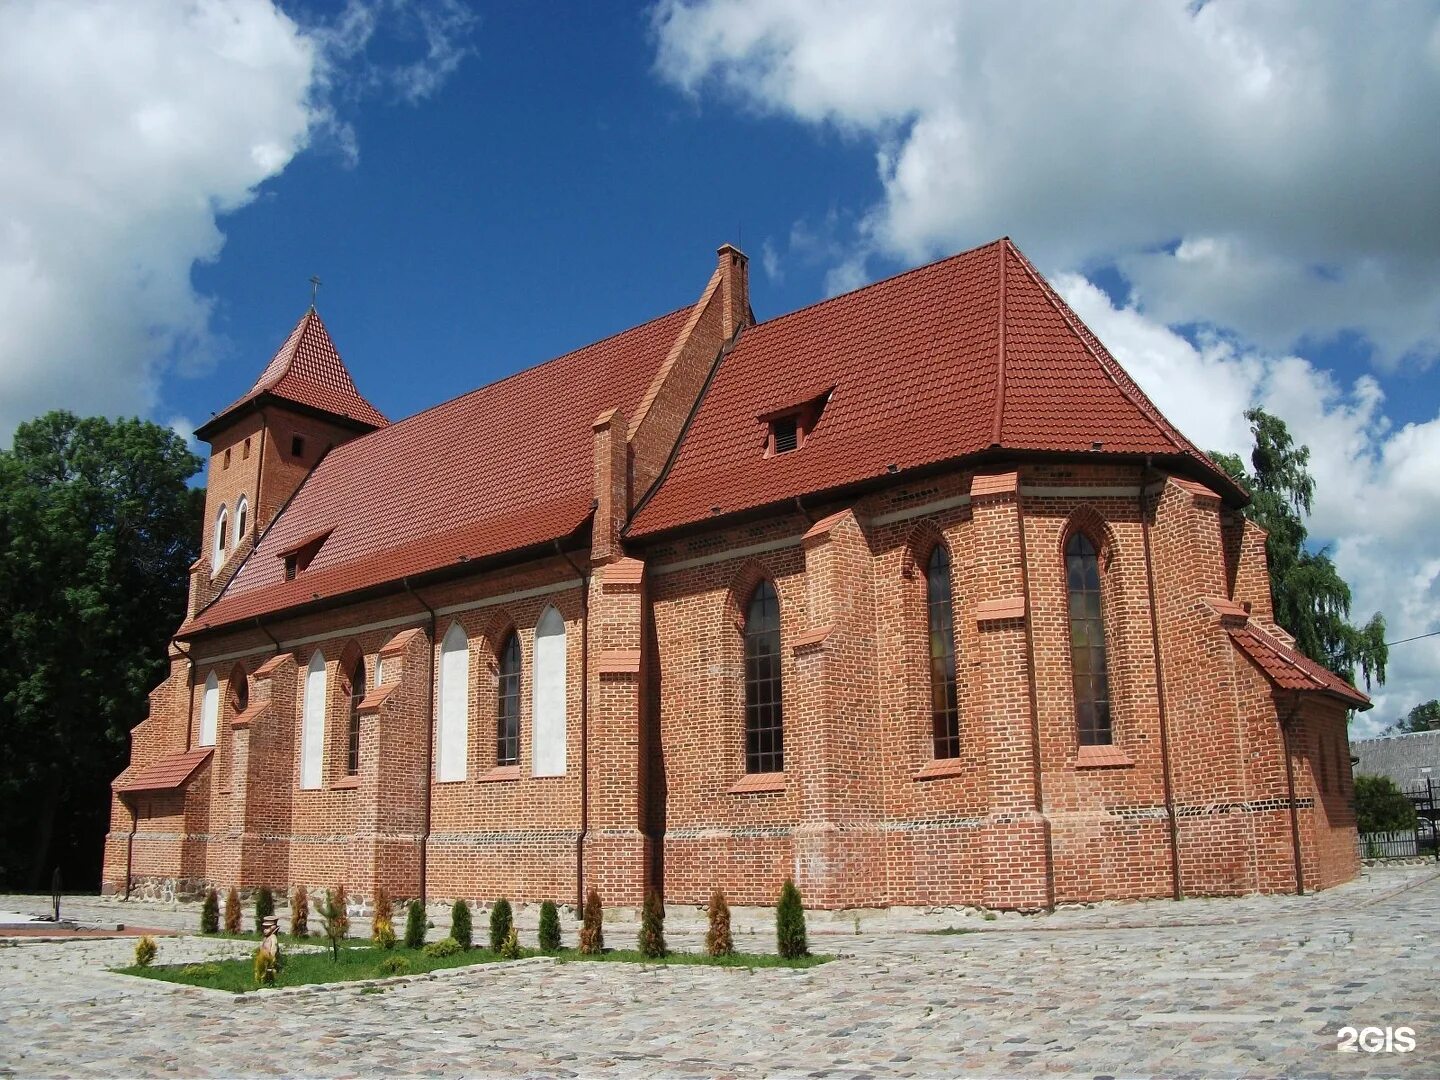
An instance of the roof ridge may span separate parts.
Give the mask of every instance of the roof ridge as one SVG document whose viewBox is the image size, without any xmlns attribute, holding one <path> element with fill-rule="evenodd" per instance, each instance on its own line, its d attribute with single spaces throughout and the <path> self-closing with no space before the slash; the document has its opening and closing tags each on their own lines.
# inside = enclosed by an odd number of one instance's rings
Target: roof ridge
<svg viewBox="0 0 1440 1080">
<path fill-rule="evenodd" d="M 754 324 L 752 328 L 769 327 L 793 317 L 855 295 L 896 281 L 976 254 L 991 246 L 1003 243 L 1007 238 L 1002 237 L 944 257 L 906 269 L 846 291 L 822 299 Z"/>
<path fill-rule="evenodd" d="M 1006 387 L 1006 283 L 1007 272 L 1006 257 L 1009 240 L 1008 236 L 1001 238 L 998 244 L 999 254 L 998 352 L 996 398 L 991 441 L 992 446 L 1000 446 L 1002 442 Z"/>
<path fill-rule="evenodd" d="M 456 395 L 389 424 L 385 430 L 394 430 L 447 406 L 509 382 L 527 374 L 539 371 L 559 362 L 633 332 L 653 325 L 690 309 L 691 305 L 685 305 L 557 355 Z M 370 432 L 365 435 L 347 442 L 344 446 L 354 445 L 377 432 Z"/>
<path fill-rule="evenodd" d="M 1166 439 L 1180 452 L 1200 452 L 1171 425 L 1148 399 L 1103 345 L 1085 325 L 1033 266 L 1025 255 L 1017 247 L 1016 252 L 1022 267 L 1102 370 L 1125 399 L 1158 427 Z M 1126 377 L 1121 378 L 1116 369 Z"/>
</svg>

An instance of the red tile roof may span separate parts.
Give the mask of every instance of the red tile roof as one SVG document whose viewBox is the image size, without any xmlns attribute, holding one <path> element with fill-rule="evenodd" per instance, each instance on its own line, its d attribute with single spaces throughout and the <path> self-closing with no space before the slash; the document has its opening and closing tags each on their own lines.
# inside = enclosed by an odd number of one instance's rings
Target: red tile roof
<svg viewBox="0 0 1440 1080">
<path fill-rule="evenodd" d="M 437 569 L 550 542 L 568 536 L 588 521 L 593 497 L 592 420 L 608 407 L 632 411 L 667 355 L 691 310 L 686 307 L 336 447 L 316 468 L 215 601 L 180 628 L 181 635 L 285 609 Z M 309 568 L 285 582 L 283 554 L 328 531 Z"/>
<path fill-rule="evenodd" d="M 723 361 L 667 476 L 636 514 L 626 535 L 645 537 L 720 516 L 771 505 L 994 449 L 1093 454 L 1157 457 L 1160 462 L 1192 472 L 1239 504 L 1247 496 L 1158 412 L 1104 347 L 1009 241 L 1004 239 L 749 328 Z M 766 457 L 764 416 L 787 404 L 813 399 L 835 387 L 818 423 L 795 452 Z"/>
<path fill-rule="evenodd" d="M 389 422 L 358 391 L 317 311 L 312 307 L 301 318 L 249 391 L 204 424 L 197 433 L 201 438 L 215 429 L 221 420 L 265 394 L 350 420 L 365 427 L 382 427 Z"/>
<path fill-rule="evenodd" d="M 1272 683 L 1281 689 L 1320 692 L 1336 697 L 1361 710 L 1368 710 L 1372 704 L 1368 697 L 1330 671 L 1253 624 L 1228 631 L 1236 646 L 1255 663 Z"/>
<path fill-rule="evenodd" d="M 163 758 L 138 770 L 127 778 L 124 774 L 113 783 L 114 790 L 139 792 L 173 790 L 184 785 L 203 762 L 207 760 L 213 751 L 213 747 L 204 747 Z"/>
</svg>

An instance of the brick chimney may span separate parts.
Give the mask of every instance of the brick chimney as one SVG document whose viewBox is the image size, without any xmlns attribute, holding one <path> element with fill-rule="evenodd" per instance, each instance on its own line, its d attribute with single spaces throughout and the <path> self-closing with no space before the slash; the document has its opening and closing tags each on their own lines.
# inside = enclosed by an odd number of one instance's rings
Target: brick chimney
<svg viewBox="0 0 1440 1080">
<path fill-rule="evenodd" d="M 718 249 L 718 270 L 721 279 L 722 317 L 722 327 L 725 340 L 731 339 L 738 329 L 753 323 L 748 294 L 748 257 L 733 245 L 726 243 Z"/>
</svg>

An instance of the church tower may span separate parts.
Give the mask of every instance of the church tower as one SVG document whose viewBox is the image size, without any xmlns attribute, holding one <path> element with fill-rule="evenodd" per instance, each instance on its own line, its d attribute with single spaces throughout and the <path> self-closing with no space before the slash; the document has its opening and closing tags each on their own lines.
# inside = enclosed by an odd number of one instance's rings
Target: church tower
<svg viewBox="0 0 1440 1080">
<path fill-rule="evenodd" d="M 386 418 L 360 394 L 313 304 L 299 321 L 248 392 L 198 428 L 195 437 L 210 444 L 202 554 L 192 567 L 189 611 L 192 615 L 211 600 L 224 586 L 259 537 L 307 475 L 332 447 L 388 424 Z"/>
</svg>

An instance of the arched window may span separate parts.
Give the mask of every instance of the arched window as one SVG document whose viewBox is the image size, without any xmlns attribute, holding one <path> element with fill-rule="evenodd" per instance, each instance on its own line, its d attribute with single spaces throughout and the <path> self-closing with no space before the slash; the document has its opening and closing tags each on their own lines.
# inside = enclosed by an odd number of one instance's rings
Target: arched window
<svg viewBox="0 0 1440 1080">
<path fill-rule="evenodd" d="M 532 670 L 532 747 L 531 774 L 535 776 L 560 776 L 566 773 L 566 700 L 567 676 L 565 622 L 554 607 L 547 607 L 536 624 Z"/>
<path fill-rule="evenodd" d="M 519 758 L 521 654 L 518 637 L 513 630 L 508 636 L 500 652 L 497 710 L 497 722 L 496 765 L 501 766 L 517 765 Z"/>
<path fill-rule="evenodd" d="M 1113 742 L 1108 692 L 1099 557 L 1093 542 L 1083 532 L 1076 532 L 1068 539 L 1065 550 L 1066 561 L 1073 688 L 1080 745 L 1107 745 Z"/>
<path fill-rule="evenodd" d="M 470 673 L 468 638 L 459 621 L 451 625 L 443 640 L 441 649 L 439 698 L 440 710 L 437 739 L 437 779 L 442 782 L 465 780 L 467 772 L 468 740 L 468 716 Z"/>
<path fill-rule="evenodd" d="M 227 532 L 229 519 L 226 507 L 222 505 L 217 514 L 212 540 L 212 568 L 218 570 L 225 562 Z"/>
<path fill-rule="evenodd" d="M 959 757 L 960 746 L 953 605 L 951 583 L 951 562 L 947 549 L 941 544 L 937 544 L 927 564 L 927 596 L 933 738 L 933 754 L 936 759 Z"/>
<path fill-rule="evenodd" d="M 347 673 L 349 706 L 348 717 L 346 775 L 353 776 L 358 774 L 360 763 L 361 719 L 360 706 L 366 695 L 366 673 L 363 655 L 358 655 L 351 668 Z"/>
<path fill-rule="evenodd" d="M 752 595 L 747 610 L 744 633 L 746 713 L 746 773 L 783 772 L 783 732 L 780 622 L 777 596 L 770 581 L 761 581 Z"/>
<path fill-rule="evenodd" d="M 323 653 L 318 650 L 312 656 L 306 671 L 302 716 L 300 785 L 302 789 L 317 789 L 321 787 L 323 774 L 323 756 L 326 698 L 326 665 Z"/>
<path fill-rule="evenodd" d="M 198 746 L 215 746 L 217 737 L 220 700 L 218 679 L 212 670 L 205 680 L 202 704 L 200 728 Z"/>
<path fill-rule="evenodd" d="M 231 550 L 238 548 L 245 538 L 248 522 L 248 500 L 242 495 L 237 503 L 233 538 L 231 546 Z"/>
</svg>

